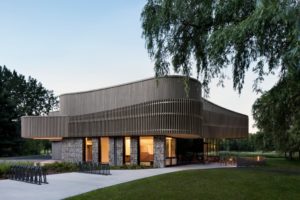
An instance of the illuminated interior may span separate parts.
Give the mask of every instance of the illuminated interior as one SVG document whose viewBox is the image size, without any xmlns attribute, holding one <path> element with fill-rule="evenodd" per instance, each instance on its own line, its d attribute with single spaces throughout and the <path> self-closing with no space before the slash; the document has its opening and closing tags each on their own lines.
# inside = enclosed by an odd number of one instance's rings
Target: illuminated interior
<svg viewBox="0 0 300 200">
<path fill-rule="evenodd" d="M 218 160 L 219 154 L 219 142 L 221 142 L 217 139 L 213 139 L 211 138 L 207 139 L 207 138 L 205 139 L 204 140 L 204 160 L 211 162 L 214 162 Z"/>
<path fill-rule="evenodd" d="M 140 137 L 140 165 L 144 165 L 151 166 L 153 165 L 153 158 L 154 160 L 153 152 L 154 148 L 153 143 L 153 137 L 148 137 L 148 136 L 146 137 Z"/>
<path fill-rule="evenodd" d="M 176 153 L 176 140 L 175 138 L 167 137 L 166 138 L 166 166 L 175 165 L 177 164 Z"/>
<path fill-rule="evenodd" d="M 85 161 L 88 162 L 92 161 L 92 139 L 90 138 L 85 138 Z"/>
<path fill-rule="evenodd" d="M 130 137 L 125 137 L 125 164 L 130 164 L 130 152 L 131 154 L 130 145 Z"/>
<path fill-rule="evenodd" d="M 219 140 L 215 139 L 205 139 L 205 143 L 207 144 L 206 149 L 208 157 L 209 156 L 218 156 L 219 152 L 218 154 L 219 150 L 218 152 L 219 144 Z"/>
<path fill-rule="evenodd" d="M 101 163 L 109 163 L 109 137 L 102 137 L 100 138 L 101 154 Z"/>
</svg>

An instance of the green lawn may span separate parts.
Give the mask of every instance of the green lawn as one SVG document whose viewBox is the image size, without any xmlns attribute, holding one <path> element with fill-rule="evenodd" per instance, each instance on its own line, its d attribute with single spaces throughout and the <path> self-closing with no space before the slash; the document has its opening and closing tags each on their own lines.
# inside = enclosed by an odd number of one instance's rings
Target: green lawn
<svg viewBox="0 0 300 200">
<path fill-rule="evenodd" d="M 291 160 L 293 161 L 286 160 L 282 158 L 272 158 L 267 160 L 266 168 L 276 169 L 287 170 L 299 171 L 300 174 L 300 161 L 298 160 Z"/>
<path fill-rule="evenodd" d="M 74 200 L 89 199 L 89 200 L 110 199 L 128 199 L 132 200 L 137 199 L 220 199 L 261 199 L 265 200 L 284 199 L 300 199 L 300 161 L 289 162 L 282 159 L 271 159 L 265 167 L 256 168 L 222 169 L 196 170 L 178 172 L 156 176 L 126 183 L 97 190 L 74 197 L 68 199 Z M 280 172 L 275 170 L 280 168 Z"/>
<path fill-rule="evenodd" d="M 230 154 L 229 155 L 245 157 L 256 157 L 258 155 L 269 158 L 281 158 L 285 155 L 283 153 L 279 153 L 274 151 L 267 152 L 259 151 L 249 152 L 233 151 L 220 151 L 220 155 L 226 155 Z"/>
</svg>

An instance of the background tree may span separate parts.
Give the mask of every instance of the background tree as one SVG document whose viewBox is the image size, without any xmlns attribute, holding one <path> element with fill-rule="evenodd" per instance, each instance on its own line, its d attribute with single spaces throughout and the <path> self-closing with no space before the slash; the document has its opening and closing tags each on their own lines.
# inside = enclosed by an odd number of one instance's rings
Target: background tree
<svg viewBox="0 0 300 200">
<path fill-rule="evenodd" d="M 17 136 L 16 127 L 16 122 L 12 120 L 14 120 L 15 119 L 14 106 L 8 99 L 9 99 L 9 95 L 7 91 L 5 90 L 0 81 L 0 155 L 7 155 L 11 153 L 9 152 L 20 152 L 20 141 Z"/>
<path fill-rule="evenodd" d="M 289 157 L 292 158 L 293 152 L 299 152 L 299 160 L 300 158 L 300 73 L 295 72 L 283 79 L 278 82 L 270 91 L 266 92 L 258 99 L 256 101 L 253 106 L 253 116 L 256 122 L 257 127 L 264 132 L 265 137 L 274 139 L 274 143 L 277 150 L 284 152 L 289 152 Z"/>
<path fill-rule="evenodd" d="M 247 152 L 264 151 L 274 151 L 275 149 L 272 138 L 269 134 L 265 134 L 261 132 L 258 132 L 254 134 L 249 134 L 248 138 L 238 139 L 225 139 L 220 141 L 219 147 L 221 151 L 243 151 Z"/>
<path fill-rule="evenodd" d="M 53 91 L 50 91 L 43 87 L 43 85 L 34 78 L 30 77 L 26 80 L 24 76 L 19 74 L 15 71 L 11 71 L 4 66 L 0 68 L 0 110 L 1 108 L 0 117 L 0 156 L 10 156 L 24 154 L 38 154 L 46 145 L 44 141 L 28 140 L 22 139 L 20 133 L 20 117 L 26 115 L 45 115 L 52 109 L 56 108 L 58 103 L 57 97 L 54 96 Z"/>
<path fill-rule="evenodd" d="M 221 83 L 226 76 L 225 69 L 232 66 L 233 87 L 240 92 L 243 86 L 245 73 L 250 67 L 250 63 L 256 63 L 252 69 L 257 74 L 257 78 L 254 83 L 254 89 L 259 90 L 258 84 L 263 80 L 264 75 L 274 72 L 275 69 L 280 68 L 282 78 L 290 67 L 299 69 L 300 50 L 299 45 L 299 1 L 295 0 L 249 0 L 245 1 L 235 0 L 226 0 L 222 1 L 214 0 L 205 0 L 201 1 L 195 0 L 148 0 L 141 15 L 143 34 L 150 57 L 154 60 L 156 76 L 163 76 L 168 74 L 171 63 L 176 73 L 180 73 L 188 77 L 191 73 L 192 66 L 195 66 L 196 70 L 204 89 L 207 94 L 210 91 L 208 85 L 212 78 L 218 77 Z"/>
</svg>

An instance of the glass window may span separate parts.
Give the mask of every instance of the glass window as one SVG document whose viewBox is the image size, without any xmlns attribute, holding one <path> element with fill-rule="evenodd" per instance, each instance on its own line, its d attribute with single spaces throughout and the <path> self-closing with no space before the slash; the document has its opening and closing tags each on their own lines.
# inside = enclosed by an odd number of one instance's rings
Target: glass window
<svg viewBox="0 0 300 200">
<path fill-rule="evenodd" d="M 153 158 L 154 160 L 153 152 L 154 148 L 153 147 L 153 137 L 140 137 L 140 165 L 145 165 L 149 166 L 153 165 Z"/>
<path fill-rule="evenodd" d="M 166 164 L 167 166 L 172 165 L 176 165 L 177 162 L 176 157 L 176 140 L 175 138 L 167 137 L 166 138 Z"/>
<path fill-rule="evenodd" d="M 85 161 L 88 162 L 92 161 L 92 138 L 85 138 Z"/>
<path fill-rule="evenodd" d="M 125 164 L 130 164 L 130 155 L 131 151 L 130 146 L 130 137 L 125 137 Z"/>
<path fill-rule="evenodd" d="M 205 160 L 212 161 L 216 161 L 218 159 L 219 153 L 219 141 L 220 140 L 211 138 L 209 139 L 205 139 L 205 142 L 206 146 L 204 146 L 205 156 Z"/>
<path fill-rule="evenodd" d="M 101 148 L 101 163 L 109 163 L 109 137 L 102 137 L 100 138 Z"/>
</svg>

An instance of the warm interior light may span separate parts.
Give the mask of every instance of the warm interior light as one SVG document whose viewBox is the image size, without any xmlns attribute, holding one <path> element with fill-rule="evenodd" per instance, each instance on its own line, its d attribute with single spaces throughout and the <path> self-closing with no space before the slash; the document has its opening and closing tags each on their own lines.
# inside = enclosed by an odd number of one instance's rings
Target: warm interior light
<svg viewBox="0 0 300 200">
<path fill-rule="evenodd" d="M 85 158 L 86 160 L 84 161 L 92 161 L 92 139 L 90 138 L 85 138 L 85 152 L 86 156 Z"/>
<path fill-rule="evenodd" d="M 100 138 L 101 146 L 101 162 L 104 163 L 109 163 L 109 137 L 102 137 Z"/>
<path fill-rule="evenodd" d="M 151 162 L 152 164 L 154 158 L 153 153 L 154 148 L 153 143 L 153 137 L 151 136 L 143 136 L 141 137 L 140 138 L 140 164 L 143 165 L 151 165 Z"/>
<path fill-rule="evenodd" d="M 169 157 L 176 157 L 176 140 L 175 138 L 167 137 L 166 138 L 166 156 Z"/>
<path fill-rule="evenodd" d="M 126 156 L 130 156 L 130 137 L 125 137 L 125 154 Z"/>
<path fill-rule="evenodd" d="M 62 140 L 62 137 L 35 137 L 32 139 L 39 140 L 47 140 L 54 141 L 58 141 Z"/>
<path fill-rule="evenodd" d="M 257 162 L 261 161 L 260 160 L 260 156 L 257 156 Z"/>
</svg>

